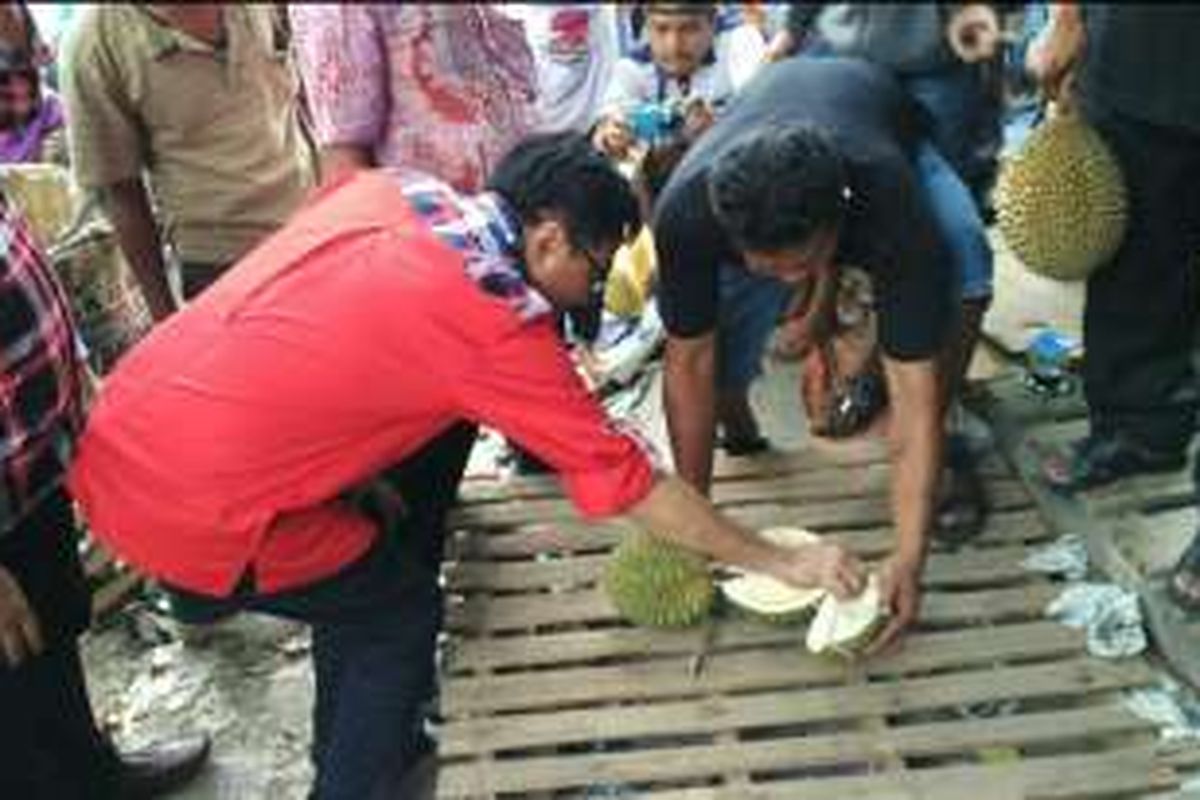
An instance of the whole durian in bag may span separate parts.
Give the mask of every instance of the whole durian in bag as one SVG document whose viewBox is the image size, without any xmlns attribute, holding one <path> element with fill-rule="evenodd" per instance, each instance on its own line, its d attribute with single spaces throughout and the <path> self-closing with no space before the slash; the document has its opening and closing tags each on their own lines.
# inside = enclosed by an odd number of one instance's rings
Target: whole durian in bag
<svg viewBox="0 0 1200 800">
<path fill-rule="evenodd" d="M 608 562 L 604 577 L 604 588 L 619 613 L 630 622 L 640 626 L 675 628 L 693 625 L 708 617 L 713 605 L 715 590 L 706 560 L 702 557 L 641 530 L 633 530 L 626 534 Z"/>
<path fill-rule="evenodd" d="M 1012 251 L 1031 271 L 1061 281 L 1081 280 L 1114 255 L 1124 236 L 1127 216 L 1126 190 L 1118 163 L 1098 133 L 1075 112 L 1061 112 L 1039 125 L 1015 154 L 1005 160 L 1000 171 L 995 192 L 998 227 Z"/>
</svg>

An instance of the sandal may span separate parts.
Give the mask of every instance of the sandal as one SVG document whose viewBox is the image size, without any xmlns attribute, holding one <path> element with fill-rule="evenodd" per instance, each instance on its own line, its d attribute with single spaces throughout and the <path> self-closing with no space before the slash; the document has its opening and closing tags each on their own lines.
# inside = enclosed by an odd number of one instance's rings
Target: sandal
<svg viewBox="0 0 1200 800">
<path fill-rule="evenodd" d="M 944 487 L 936 509 L 933 536 L 940 543 L 954 549 L 975 539 L 983 532 L 989 510 L 986 492 L 966 442 L 960 435 L 947 436 L 942 485 Z"/>
<path fill-rule="evenodd" d="M 1054 451 L 1039 444 L 1035 451 L 1040 461 L 1039 472 L 1044 483 L 1053 490 L 1067 494 L 1100 487 L 1132 475 L 1178 470 L 1186 461 L 1184 453 L 1152 450 L 1121 433 L 1110 435 L 1090 435 L 1070 445 L 1067 452 Z"/>
<path fill-rule="evenodd" d="M 1167 583 L 1167 594 L 1171 601 L 1187 614 L 1200 613 L 1200 530 L 1198 530 L 1172 570 Z"/>
</svg>

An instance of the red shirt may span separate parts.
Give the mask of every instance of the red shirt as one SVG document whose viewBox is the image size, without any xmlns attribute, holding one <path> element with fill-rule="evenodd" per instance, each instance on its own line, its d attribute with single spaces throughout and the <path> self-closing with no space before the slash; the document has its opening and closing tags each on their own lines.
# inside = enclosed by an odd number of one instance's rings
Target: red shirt
<svg viewBox="0 0 1200 800">
<path fill-rule="evenodd" d="M 327 576 L 364 553 L 376 534 L 369 520 L 331 502 L 338 494 L 403 459 L 459 418 L 474 420 L 499 430 L 557 469 L 575 505 L 589 517 L 621 513 L 647 495 L 655 477 L 639 441 L 614 429 L 577 376 L 549 317 L 523 322 L 510 305 L 480 289 L 464 272 L 464 256 L 438 240 L 410 211 L 393 180 L 377 173 L 365 173 L 325 192 L 194 302 L 155 329 L 107 377 L 81 440 L 68 482 L 97 537 L 137 568 L 176 585 L 207 594 L 227 594 L 251 564 L 260 590 L 276 591 Z"/>
</svg>

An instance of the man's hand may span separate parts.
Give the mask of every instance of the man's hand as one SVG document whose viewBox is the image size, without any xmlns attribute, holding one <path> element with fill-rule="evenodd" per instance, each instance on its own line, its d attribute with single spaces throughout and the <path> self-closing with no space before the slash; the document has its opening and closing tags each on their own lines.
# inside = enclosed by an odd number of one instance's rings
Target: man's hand
<svg viewBox="0 0 1200 800">
<path fill-rule="evenodd" d="M 38 621 L 25 595 L 15 577 L 4 567 L 0 566 L 0 655 L 10 668 L 19 667 L 27 658 L 38 655 L 43 650 L 43 641 Z"/>
<path fill-rule="evenodd" d="M 878 569 L 882 606 L 891 616 L 886 626 L 875 639 L 865 654 L 871 656 L 881 652 L 898 643 L 908 626 L 918 618 L 921 596 L 920 579 L 923 568 L 923 558 L 894 553 Z"/>
<path fill-rule="evenodd" d="M 808 545 L 788 551 L 788 559 L 776 576 L 786 582 L 803 588 L 816 587 L 827 590 L 840 600 L 848 599 L 859 594 L 865 586 L 865 571 L 863 565 L 855 555 L 840 545 L 820 543 Z"/>
<path fill-rule="evenodd" d="M 620 117 L 615 114 L 602 118 L 597 124 L 593 134 L 593 145 L 608 156 L 617 160 L 623 160 L 627 158 L 634 144 L 634 136 L 628 124 Z"/>
<path fill-rule="evenodd" d="M 683 115 L 683 135 L 688 142 L 695 141 L 716 121 L 715 112 L 705 100 L 697 98 L 688 104 Z"/>
<path fill-rule="evenodd" d="M 1086 34 L 1078 7 L 1070 4 L 1059 4 L 1051 7 L 1050 22 L 1031 44 L 1026 55 L 1026 69 L 1038 82 L 1049 99 L 1056 100 L 1061 96 L 1071 70 L 1080 60 L 1086 46 Z"/>
<path fill-rule="evenodd" d="M 946 28 L 946 34 L 949 45 L 957 57 L 966 64 L 975 63 L 995 57 L 1001 38 L 999 21 L 995 11 L 990 5 L 982 3 L 963 4 L 951 17 Z"/>
</svg>

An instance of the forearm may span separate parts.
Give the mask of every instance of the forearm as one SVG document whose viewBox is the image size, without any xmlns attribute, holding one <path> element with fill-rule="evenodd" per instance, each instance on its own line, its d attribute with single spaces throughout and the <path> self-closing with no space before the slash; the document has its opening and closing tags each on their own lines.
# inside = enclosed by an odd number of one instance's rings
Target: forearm
<svg viewBox="0 0 1200 800">
<path fill-rule="evenodd" d="M 887 368 L 894 415 L 891 427 L 892 476 L 891 485 L 891 500 L 896 537 L 896 553 L 905 559 L 922 560 L 925 554 L 936 489 L 941 467 L 942 431 L 942 415 L 938 380 L 932 363 L 898 365 L 889 361 Z"/>
<path fill-rule="evenodd" d="M 177 310 L 177 304 L 170 291 L 158 230 L 146 191 L 140 179 L 131 179 L 107 186 L 99 191 L 104 209 L 115 230 L 121 250 L 145 298 L 149 311 L 155 320 L 165 319 Z"/>
<path fill-rule="evenodd" d="M 709 333 L 699 345 L 689 340 L 668 339 L 664 368 L 664 402 L 676 473 L 702 494 L 708 494 L 711 479 L 715 422 L 715 346 Z"/>
<path fill-rule="evenodd" d="M 719 514 L 692 486 L 673 476 L 665 476 L 659 479 L 649 494 L 630 511 L 630 516 L 640 525 L 656 535 L 692 551 L 706 555 L 721 563 L 740 567 L 752 571 L 778 575 L 781 561 L 775 548 L 758 538 L 750 535 Z"/>
</svg>

